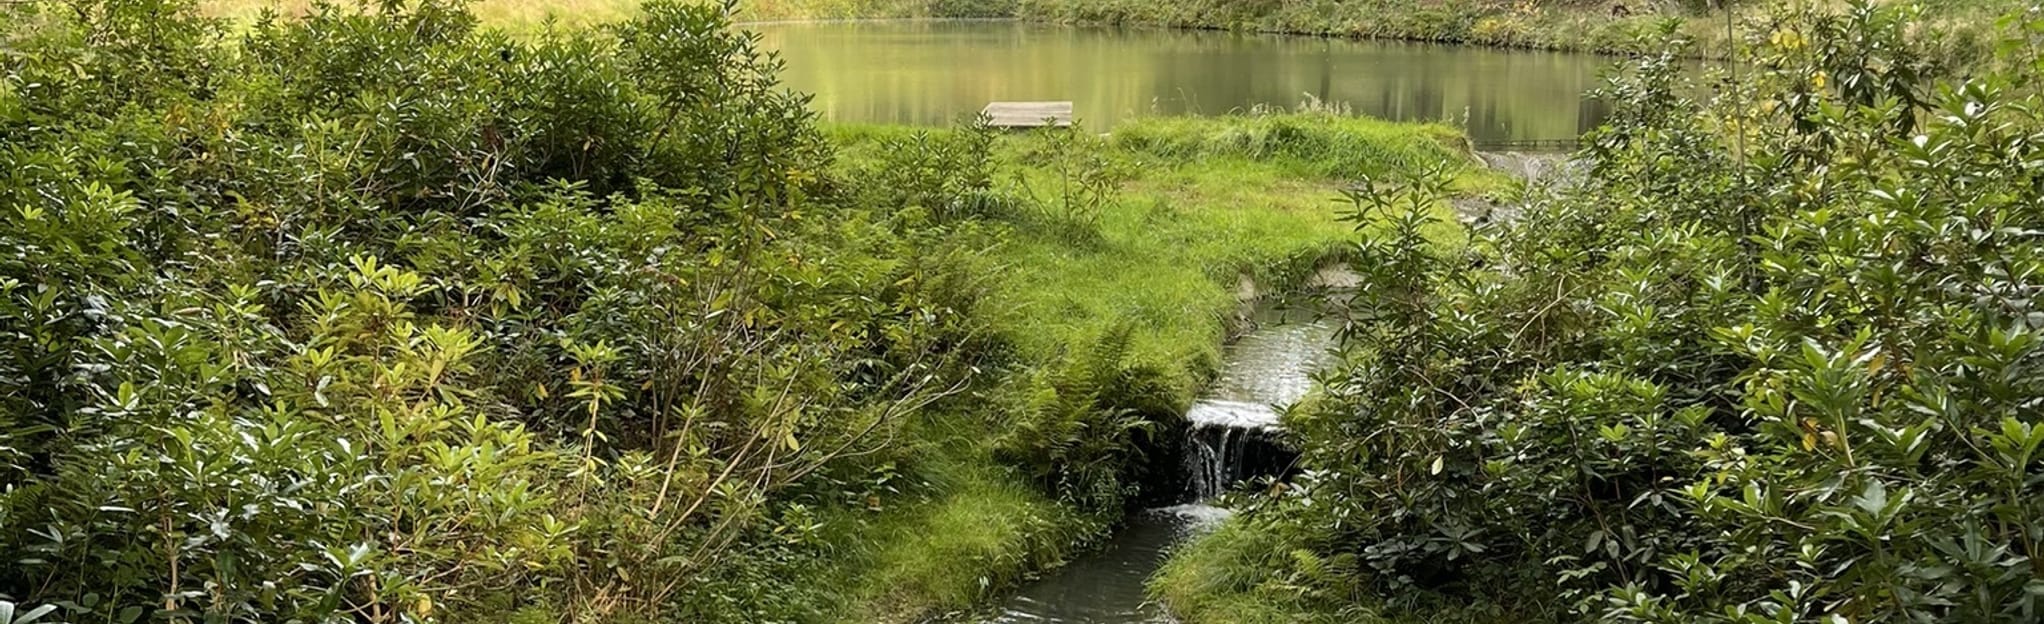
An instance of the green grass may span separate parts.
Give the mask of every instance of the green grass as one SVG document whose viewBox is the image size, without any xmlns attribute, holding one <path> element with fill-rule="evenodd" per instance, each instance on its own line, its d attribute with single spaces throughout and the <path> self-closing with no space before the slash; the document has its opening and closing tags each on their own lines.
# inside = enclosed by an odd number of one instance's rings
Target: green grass
<svg viewBox="0 0 2044 624">
<path fill-rule="evenodd" d="M 1380 598 L 1357 586 L 1335 591 L 1352 572 L 1334 572 L 1323 558 L 1277 537 L 1275 533 L 1238 517 L 1175 550 L 1147 585 L 1151 598 L 1165 604 L 1182 624 L 1526 624 L 1546 621 L 1541 614 L 1515 612 L 1510 608 L 1437 601 L 1424 602 L 1425 608 L 1387 608 Z M 1299 582 L 1293 575 L 1313 576 L 1313 581 Z M 1323 595 L 1313 592 L 1332 592 L 1337 595 Z"/>
<path fill-rule="evenodd" d="M 1189 392 L 1218 364 L 1217 353 L 1231 315 L 1240 307 L 1238 287 L 1244 277 L 1260 283 L 1264 290 L 1289 286 L 1352 239 L 1352 226 L 1337 220 L 1337 185 L 1362 174 L 1385 175 L 1430 160 L 1462 161 L 1449 139 L 1461 135 L 1447 128 L 1320 115 L 1289 115 L 1247 118 L 1156 118 L 1119 126 L 1108 144 L 1116 156 L 1132 162 L 1133 177 L 1124 183 L 1119 200 L 1100 215 L 1095 245 L 1071 245 L 1055 234 L 1029 229 L 1000 254 L 1015 271 L 1014 287 L 1003 294 L 1012 315 L 999 324 L 1029 352 L 1042 353 L 1065 345 L 1086 344 L 1123 319 L 1136 322 L 1133 351 L 1136 362 L 1174 374 L 1173 383 Z"/>
<path fill-rule="evenodd" d="M 1494 177 L 1472 168 L 1460 131 L 1445 126 L 1408 124 L 1326 114 L 1287 114 L 1212 118 L 1159 117 L 1121 124 L 1101 148 L 1127 173 L 1115 201 L 1101 211 L 1097 221 L 1077 229 L 1026 215 L 1013 219 L 1012 242 L 991 252 L 1009 271 L 993 308 L 1002 312 L 993 323 L 1030 358 L 1051 358 L 1062 350 L 1088 345 L 1119 323 L 1133 323 L 1132 363 L 1162 372 L 1184 401 L 1213 372 L 1233 314 L 1241 307 L 1238 289 L 1245 278 L 1267 290 L 1294 284 L 1351 240 L 1352 227 L 1337 219 L 1338 185 L 1362 175 L 1384 176 L 1432 161 L 1447 161 L 1463 172 L 1465 185 L 1473 193 L 1497 183 Z M 1055 201 L 1059 180 L 1046 168 L 1025 162 L 1039 136 L 1018 132 L 997 143 L 1005 194 Z M 838 126 L 833 131 L 848 162 L 869 158 L 879 139 L 915 131 L 900 127 Z"/>
<path fill-rule="evenodd" d="M 841 510 L 831 525 L 840 528 L 825 540 L 846 547 L 832 561 L 841 566 L 822 582 L 845 583 L 846 607 L 835 614 L 842 623 L 857 624 L 917 621 L 932 615 L 968 609 L 1024 578 L 1025 574 L 1059 563 L 1107 528 L 1103 519 L 1088 517 L 1057 504 L 984 457 L 941 457 L 924 469 L 940 474 L 944 482 L 933 485 L 939 497 L 879 513 Z"/>
<path fill-rule="evenodd" d="M 1286 591 L 1282 580 L 1272 573 L 1282 567 L 1283 547 L 1272 535 L 1232 519 L 1214 531 L 1174 551 L 1149 585 L 1151 596 L 1167 605 L 1186 624 L 1331 624 L 1345 621 L 1325 608 Z"/>
</svg>

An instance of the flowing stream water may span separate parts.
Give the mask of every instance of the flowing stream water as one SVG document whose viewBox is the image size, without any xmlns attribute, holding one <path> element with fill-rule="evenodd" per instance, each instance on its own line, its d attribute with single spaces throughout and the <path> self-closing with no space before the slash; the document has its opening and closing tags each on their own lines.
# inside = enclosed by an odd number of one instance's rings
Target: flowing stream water
<svg viewBox="0 0 2044 624">
<path fill-rule="evenodd" d="M 1311 388 L 1310 373 L 1325 362 L 1334 340 L 1334 328 L 1309 311 L 1260 308 L 1254 316 L 1254 329 L 1224 349 L 1223 371 L 1212 387 L 1187 413 L 1185 479 L 1187 487 L 1182 504 L 1137 512 L 1102 550 L 1080 558 L 1021 588 L 1001 604 L 995 615 L 981 621 L 991 624 L 1053 623 L 1058 624 L 1156 624 L 1172 622 L 1167 614 L 1146 599 L 1144 584 L 1162 562 L 1170 547 L 1224 519 L 1230 512 L 1205 503 L 1238 481 L 1259 476 L 1276 476 L 1289 469 L 1290 456 L 1262 438 L 1278 425 L 1278 407 L 1297 401 Z"/>
<path fill-rule="evenodd" d="M 1602 121 L 1608 106 L 1582 97 L 1613 59 L 1596 55 L 1488 49 L 1479 47 L 1183 30 L 1072 26 L 993 21 L 882 21 L 752 24 L 766 49 L 777 51 L 788 64 L 779 74 L 789 87 L 814 94 L 813 109 L 836 121 L 941 125 L 978 111 L 990 101 L 1069 100 L 1090 129 L 1105 130 L 1132 116 L 1156 114 L 1220 114 L 1262 106 L 1290 107 L 1312 100 L 1344 106 L 1359 114 L 1400 121 L 1448 121 L 1462 126 L 1478 146 L 1573 138 Z"/>
</svg>

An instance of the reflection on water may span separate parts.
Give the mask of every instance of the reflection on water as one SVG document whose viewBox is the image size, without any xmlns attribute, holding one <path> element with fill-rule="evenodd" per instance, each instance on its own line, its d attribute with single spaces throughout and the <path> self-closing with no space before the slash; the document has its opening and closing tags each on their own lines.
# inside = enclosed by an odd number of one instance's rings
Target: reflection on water
<svg viewBox="0 0 2044 624">
<path fill-rule="evenodd" d="M 1063 26 L 1007 22 L 895 21 L 748 25 L 789 63 L 782 75 L 788 86 L 815 94 L 815 109 L 838 121 L 943 124 L 979 110 L 989 101 L 1072 100 L 1080 117 L 1101 130 L 1129 116 L 1147 114 L 1220 114 L 1262 104 L 1292 106 L 1310 98 L 1346 104 L 1358 113 L 1395 120 L 1464 121 L 1477 143 L 1573 138 L 1602 120 L 1605 107 L 1581 98 L 1609 59 L 1590 55 L 1496 50 L 1470 47 L 1200 31 Z"/>
<path fill-rule="evenodd" d="M 1321 310 L 1316 306 L 1289 308 L 1261 306 L 1253 318 L 1255 329 L 1224 348 L 1224 366 L 1211 387 L 1206 390 L 1204 399 L 1216 402 L 1244 403 L 1266 406 L 1291 404 L 1304 397 L 1312 387 L 1311 373 L 1330 361 L 1329 347 L 1334 344 L 1335 327 L 1332 320 L 1321 318 Z"/>
</svg>

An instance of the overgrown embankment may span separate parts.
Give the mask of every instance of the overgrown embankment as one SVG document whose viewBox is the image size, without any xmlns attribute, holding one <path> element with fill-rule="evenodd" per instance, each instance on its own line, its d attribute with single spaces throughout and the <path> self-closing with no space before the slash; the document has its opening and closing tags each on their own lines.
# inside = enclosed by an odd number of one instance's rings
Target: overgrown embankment
<svg viewBox="0 0 2044 624">
<path fill-rule="evenodd" d="M 1402 124 L 1328 114 L 1304 113 L 1258 116 L 1145 118 L 1119 125 L 1109 137 L 1041 131 L 1002 134 L 991 147 L 996 191 L 1007 200 L 986 207 L 1014 236 L 989 256 L 1012 271 L 1007 286 L 994 295 L 1003 314 L 994 321 L 1026 354 L 1041 357 L 1095 341 L 1119 324 L 1130 324 L 1130 363 L 1160 371 L 1171 403 L 1182 406 L 1217 364 L 1226 319 L 1239 304 L 1235 286 L 1244 274 L 1276 289 L 1300 282 L 1319 262 L 1343 254 L 1351 227 L 1327 208 L 1340 186 L 1362 176 L 1390 176 L 1435 163 L 1451 163 L 1468 193 L 1484 192 L 1497 181 L 1472 163 L 1460 131 L 1441 125 Z M 900 159 L 918 144 L 955 140 L 955 131 L 926 132 L 904 127 L 840 126 L 831 133 L 851 167 L 957 166 L 955 162 L 904 165 Z"/>
<path fill-rule="evenodd" d="M 1236 0 L 1197 0 L 1190 2 L 1159 2 L 1151 0 L 755 0 L 738 4 L 738 19 L 748 21 L 931 18 L 1011 18 L 1050 22 L 1153 26 L 1464 43 L 1566 50 L 1618 52 L 1637 51 L 1637 37 L 1654 29 L 1660 20 L 1672 17 L 1681 21 L 1685 30 L 1710 40 L 1723 32 L 1704 18 L 1703 8 L 1652 2 L 1557 1 L 1513 3 L 1474 1 L 1365 0 L 1358 2 L 1268 3 Z M 514 30 L 531 31 L 549 19 L 571 26 L 606 23 L 630 17 L 639 0 L 549 0 L 537 2 L 478 0 L 473 9 L 482 19 Z M 209 14 L 244 18 L 271 7 L 287 14 L 301 13 L 312 4 L 309 0 L 205 0 Z"/>
<path fill-rule="evenodd" d="M 2044 578 L 2044 419 L 2033 406 L 2044 393 L 2044 320 L 2033 300 L 2044 287 L 2044 146 L 2036 51 L 2044 25 L 2035 13 L 2013 24 L 2001 59 L 1967 84 L 1922 79 L 1931 34 L 1905 14 L 1858 3 L 1840 11 L 1778 8 L 1753 51 L 1756 69 L 1714 95 L 1679 65 L 1680 49 L 1641 59 L 1615 80 L 1618 106 L 1608 125 L 1587 136 L 1579 180 L 1530 198 L 1516 220 L 1475 229 L 1466 248 L 1435 246 L 1423 234 L 1439 182 L 1422 176 L 1358 198 L 1352 209 L 1377 217 L 1357 246 L 1362 284 L 1346 307 L 1356 343 L 1317 394 L 1284 422 L 1301 443 L 1304 473 L 1283 488 L 1237 494 L 1230 525 L 1178 553 L 1151 587 L 1184 621 L 1202 624 L 1405 622 L 2036 622 Z"/>
<path fill-rule="evenodd" d="M 1537 0 L 1520 2 L 1392 0 L 1363 0 L 1339 2 L 1247 2 L 1239 0 L 1194 0 L 1187 2 L 1160 2 L 1149 0 L 1018 0 L 1016 15 L 1029 20 L 1098 24 L 1119 24 L 1416 41 L 1617 54 L 1657 52 L 1651 41 L 1672 32 L 1696 42 L 1684 54 L 1722 58 L 1730 48 L 1723 2 L 1700 0 Z M 1965 64 L 1987 57 L 1996 18 L 2023 10 L 2028 4 L 2020 0 L 1961 0 L 1926 4 L 1916 21 L 1921 29 L 1939 33 L 1938 38 L 1925 40 L 1932 55 L 1963 72 Z M 1763 2 L 1737 2 L 1740 10 L 1735 22 L 1766 18 Z M 1909 6 L 1913 0 L 1883 0 L 1882 4 Z M 1817 2 L 1817 6 L 1841 6 L 1844 2 Z"/>
</svg>

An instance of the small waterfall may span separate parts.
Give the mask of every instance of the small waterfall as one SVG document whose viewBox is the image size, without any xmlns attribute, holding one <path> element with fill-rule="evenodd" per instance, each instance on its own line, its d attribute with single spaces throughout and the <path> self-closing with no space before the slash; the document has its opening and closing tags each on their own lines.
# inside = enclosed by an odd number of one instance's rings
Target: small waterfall
<svg viewBox="0 0 2044 624">
<path fill-rule="evenodd" d="M 1272 405 L 1291 405 L 1311 389 L 1310 374 L 1333 342 L 1333 328 L 1317 322 L 1285 324 L 1274 318 L 1226 349 L 1226 366 L 1202 399 L 1193 404 L 1171 434 L 1142 438 L 1144 461 L 1133 467 L 1143 488 L 1134 504 L 1147 510 L 1133 514 L 1104 551 L 1082 557 L 1022 589 L 985 623 L 1000 624 L 1090 623 L 1095 624 L 1156 624 L 1173 621 L 1145 598 L 1145 580 L 1161 564 L 1168 549 L 1190 535 L 1209 530 L 1233 513 L 1209 503 L 1245 479 L 1289 476 L 1298 455 L 1283 444 L 1279 412 Z"/>
<path fill-rule="evenodd" d="M 1182 443 L 1183 483 L 1182 502 L 1199 503 L 1217 497 L 1241 481 L 1263 477 L 1284 477 L 1291 471 L 1297 455 L 1280 441 L 1280 413 L 1273 405 L 1290 404 L 1305 396 L 1312 386 L 1310 372 L 1323 362 L 1334 330 L 1320 321 L 1286 322 L 1281 312 L 1260 311 L 1259 328 L 1228 348 L 1228 364 L 1204 398 L 1195 402 L 1185 414 L 1187 422 Z"/>
<path fill-rule="evenodd" d="M 1290 468 L 1294 454 L 1279 444 L 1274 435 L 1277 429 L 1277 413 L 1268 406 L 1226 401 L 1200 401 L 1188 413 L 1189 426 L 1185 430 L 1186 496 L 1190 502 L 1206 501 L 1223 493 L 1230 487 L 1243 480 L 1267 476 L 1283 476 Z"/>
</svg>

